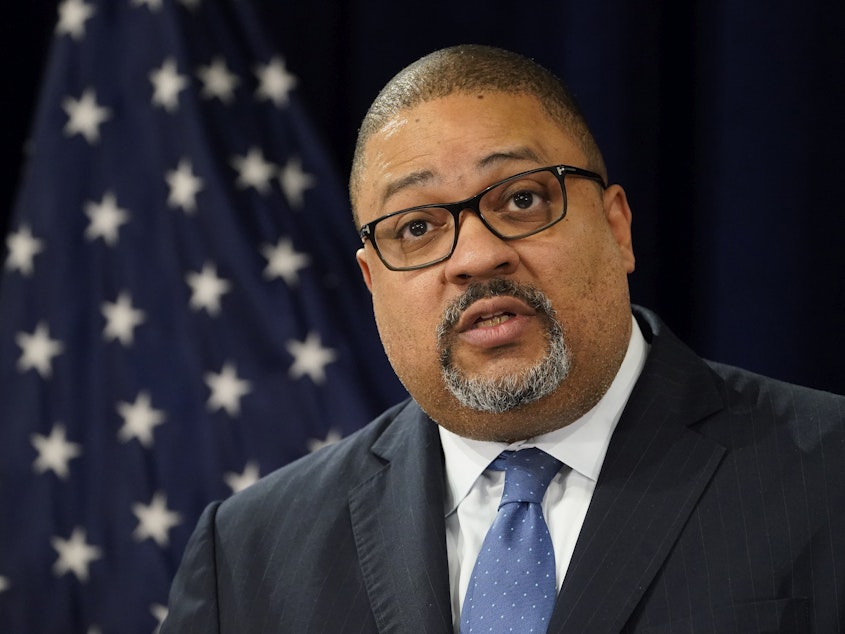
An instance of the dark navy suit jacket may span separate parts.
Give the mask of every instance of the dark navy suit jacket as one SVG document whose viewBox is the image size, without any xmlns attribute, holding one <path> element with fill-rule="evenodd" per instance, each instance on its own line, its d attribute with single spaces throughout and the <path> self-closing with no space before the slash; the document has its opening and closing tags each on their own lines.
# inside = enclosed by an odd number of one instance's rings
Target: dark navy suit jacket
<svg viewBox="0 0 845 634">
<path fill-rule="evenodd" d="M 665 328 L 654 314 L 635 307 L 635 314 L 652 349 L 614 434 L 548 631 L 564 633 L 845 632 L 845 401 L 843 397 L 786 384 L 700 359 Z M 441 633 L 452 632 L 444 517 L 444 466 L 437 428 L 412 400 L 392 408 L 355 435 L 285 467 L 227 501 L 210 505 L 200 520 L 173 585 L 163 633 L 237 634 L 281 632 L 360 633 L 380 632 Z"/>
</svg>

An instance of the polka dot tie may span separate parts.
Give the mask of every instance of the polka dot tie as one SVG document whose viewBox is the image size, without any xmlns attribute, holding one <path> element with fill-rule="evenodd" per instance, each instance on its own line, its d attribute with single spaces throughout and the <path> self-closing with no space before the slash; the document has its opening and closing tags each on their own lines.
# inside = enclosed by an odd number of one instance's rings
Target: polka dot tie
<svg viewBox="0 0 845 634">
<path fill-rule="evenodd" d="M 487 534 L 475 564 L 461 612 L 461 634 L 517 632 L 521 634 L 546 632 L 556 596 L 555 563 L 553 547 L 541 506 L 541 501 L 550 482 L 562 466 L 561 462 L 539 449 L 529 448 L 517 452 L 505 451 L 490 465 L 490 469 L 505 470 L 505 485 L 497 516 Z"/>
</svg>

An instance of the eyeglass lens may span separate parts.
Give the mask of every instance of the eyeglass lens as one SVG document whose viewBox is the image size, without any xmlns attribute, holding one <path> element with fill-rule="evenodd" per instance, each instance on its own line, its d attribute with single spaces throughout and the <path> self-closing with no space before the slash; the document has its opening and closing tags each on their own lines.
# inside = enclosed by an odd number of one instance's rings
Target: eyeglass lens
<svg viewBox="0 0 845 634">
<path fill-rule="evenodd" d="M 515 176 L 494 186 L 475 199 L 442 207 L 425 207 L 413 209 L 384 219 L 376 225 L 373 238 L 385 262 L 396 268 L 420 267 L 449 256 L 456 241 L 456 215 L 465 209 L 471 209 L 479 213 L 486 226 L 500 238 L 511 239 L 527 236 L 544 229 L 558 221 L 565 212 L 564 193 L 558 177 L 551 171 L 544 170 Z"/>
</svg>

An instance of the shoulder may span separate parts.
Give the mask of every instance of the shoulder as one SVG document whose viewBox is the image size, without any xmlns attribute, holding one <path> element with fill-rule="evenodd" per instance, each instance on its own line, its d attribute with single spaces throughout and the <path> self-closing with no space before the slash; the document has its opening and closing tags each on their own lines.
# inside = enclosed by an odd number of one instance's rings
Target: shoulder
<svg viewBox="0 0 845 634">
<path fill-rule="evenodd" d="M 254 523 L 268 522 L 279 509 L 294 510 L 304 516 L 345 504 L 350 491 L 383 469 L 386 463 L 374 449 L 389 430 L 394 434 L 403 434 L 401 427 L 408 426 L 408 419 L 419 410 L 413 401 L 407 400 L 387 410 L 360 430 L 336 443 L 324 447 L 282 467 L 262 478 L 254 484 L 223 502 L 217 511 L 217 521 L 224 525 L 230 522 L 237 525 L 243 517 Z"/>
<path fill-rule="evenodd" d="M 803 451 L 825 448 L 827 452 L 837 445 L 845 458 L 845 396 L 797 385 L 757 374 L 743 369 L 715 362 L 706 363 L 720 380 L 727 413 L 732 420 L 746 419 L 749 426 L 758 428 L 769 426 L 777 427 L 788 440 Z"/>
<path fill-rule="evenodd" d="M 790 438 L 801 438 L 815 430 L 816 435 L 845 434 L 845 397 L 779 380 L 736 367 L 703 359 L 677 338 L 654 313 L 636 306 L 634 313 L 651 348 L 641 380 L 650 395 L 658 394 L 661 401 L 680 411 L 693 410 L 700 414 L 698 430 L 707 430 L 743 443 L 744 433 L 766 434 L 765 428 L 777 427 Z"/>
<path fill-rule="evenodd" d="M 670 375 L 675 379 L 700 381 L 719 387 L 723 398 L 727 398 L 730 403 L 767 406 L 776 406 L 782 410 L 790 404 L 796 406 L 812 406 L 833 414 L 845 415 L 845 396 L 839 395 L 789 383 L 726 364 L 703 359 L 677 338 L 655 313 L 639 306 L 634 306 L 633 310 L 644 336 L 652 348 L 648 360 L 650 370 Z"/>
<path fill-rule="evenodd" d="M 845 396 L 786 382 L 722 363 L 707 361 L 708 366 L 723 382 L 727 389 L 726 394 L 731 401 L 769 408 L 779 413 L 788 414 L 797 410 L 811 416 L 823 413 L 845 417 Z"/>
</svg>

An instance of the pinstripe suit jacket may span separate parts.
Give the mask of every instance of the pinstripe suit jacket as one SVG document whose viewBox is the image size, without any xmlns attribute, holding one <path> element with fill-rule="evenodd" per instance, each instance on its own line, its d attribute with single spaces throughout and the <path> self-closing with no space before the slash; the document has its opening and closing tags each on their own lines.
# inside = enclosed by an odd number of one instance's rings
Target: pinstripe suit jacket
<svg viewBox="0 0 845 634">
<path fill-rule="evenodd" d="M 595 633 L 638 632 L 845 632 L 845 398 L 781 383 L 733 368 L 705 362 L 680 343 L 651 312 L 634 310 L 652 349 L 616 430 L 550 624 L 549 632 Z M 451 619 L 445 542 L 443 461 L 436 427 L 411 400 L 392 408 L 352 437 L 287 466 L 225 502 L 208 507 L 197 526 L 171 590 L 170 613 L 161 632 L 187 634 L 290 632 L 298 633 L 451 632 Z"/>
</svg>

